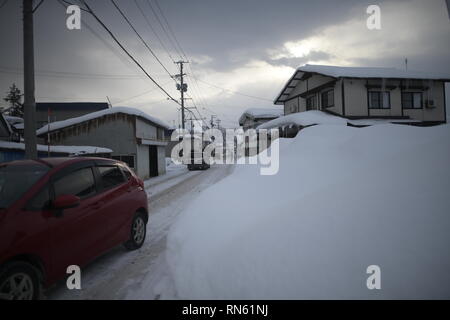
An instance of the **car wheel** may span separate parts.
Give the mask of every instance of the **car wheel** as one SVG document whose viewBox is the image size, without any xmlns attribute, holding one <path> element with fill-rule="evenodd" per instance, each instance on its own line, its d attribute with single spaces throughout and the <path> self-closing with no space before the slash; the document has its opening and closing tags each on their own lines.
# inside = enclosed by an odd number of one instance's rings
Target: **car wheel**
<svg viewBox="0 0 450 320">
<path fill-rule="evenodd" d="M 146 221 L 145 216 L 142 212 L 137 212 L 134 217 L 132 223 L 131 227 L 130 238 L 124 245 L 128 250 L 135 250 L 141 247 L 143 244 L 145 240 L 146 234 Z"/>
<path fill-rule="evenodd" d="M 1 268 L 0 275 L 0 300 L 37 300 L 40 296 L 40 287 L 38 271 L 30 264 L 22 262 L 13 262 L 7 264 Z"/>
</svg>

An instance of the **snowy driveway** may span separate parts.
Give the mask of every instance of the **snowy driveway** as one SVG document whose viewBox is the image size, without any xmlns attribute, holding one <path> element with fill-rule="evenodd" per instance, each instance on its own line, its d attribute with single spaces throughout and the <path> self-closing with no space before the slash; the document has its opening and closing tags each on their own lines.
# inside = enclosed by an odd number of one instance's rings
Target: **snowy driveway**
<svg viewBox="0 0 450 320">
<path fill-rule="evenodd" d="M 64 281 L 47 291 L 47 299 L 143 299 L 176 298 L 176 294 L 169 276 L 165 259 L 166 239 L 169 228 L 186 205 L 190 201 L 201 191 L 225 177 L 232 171 L 233 166 L 216 165 L 205 171 L 192 171 L 182 170 L 166 174 L 168 175 L 145 181 L 146 190 L 149 197 L 149 223 L 147 229 L 147 238 L 143 247 L 139 250 L 132 252 L 128 252 L 122 247 L 116 247 L 87 266 L 82 271 L 82 290 L 67 290 Z"/>
</svg>

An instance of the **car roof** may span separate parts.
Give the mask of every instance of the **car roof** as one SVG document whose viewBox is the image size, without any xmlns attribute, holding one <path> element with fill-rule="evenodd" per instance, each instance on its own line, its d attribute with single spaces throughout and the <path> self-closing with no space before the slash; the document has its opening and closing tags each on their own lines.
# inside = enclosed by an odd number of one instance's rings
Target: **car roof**
<svg viewBox="0 0 450 320">
<path fill-rule="evenodd" d="M 96 157 L 56 157 L 54 158 L 41 158 L 34 160 L 18 160 L 10 162 L 4 164 L 11 165 L 25 165 L 40 164 L 45 165 L 52 168 L 85 161 L 90 161 L 101 160 L 103 161 L 118 162 L 113 159 L 102 158 Z"/>
</svg>

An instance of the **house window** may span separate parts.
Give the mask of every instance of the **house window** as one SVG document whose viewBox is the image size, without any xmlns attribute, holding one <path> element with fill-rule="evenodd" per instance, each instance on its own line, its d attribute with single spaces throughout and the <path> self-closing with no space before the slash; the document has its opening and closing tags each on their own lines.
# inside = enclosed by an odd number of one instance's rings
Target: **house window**
<svg viewBox="0 0 450 320">
<path fill-rule="evenodd" d="M 327 91 L 326 91 L 321 94 L 322 108 L 329 108 L 334 106 L 334 90 L 329 90 Z"/>
<path fill-rule="evenodd" d="M 314 95 L 312 96 L 310 96 L 306 98 L 306 110 L 314 110 L 316 108 L 316 104 L 315 102 L 316 100 Z"/>
<path fill-rule="evenodd" d="M 127 164 L 128 166 L 129 167 L 133 169 L 135 166 L 135 162 L 134 155 L 121 155 L 117 156 L 113 156 L 111 157 L 112 159 L 121 161 Z"/>
<path fill-rule="evenodd" d="M 402 95 L 402 103 L 403 109 L 422 109 L 423 105 L 423 97 L 422 92 L 403 92 Z"/>
<path fill-rule="evenodd" d="M 372 109 L 390 109 L 390 92 L 384 91 L 369 91 L 368 94 L 369 104 L 369 108 Z"/>
</svg>

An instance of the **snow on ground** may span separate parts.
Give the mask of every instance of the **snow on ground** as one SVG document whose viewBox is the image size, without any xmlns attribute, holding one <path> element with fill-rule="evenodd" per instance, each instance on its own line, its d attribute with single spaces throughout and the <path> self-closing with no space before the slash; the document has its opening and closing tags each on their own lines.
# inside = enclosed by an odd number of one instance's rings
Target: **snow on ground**
<svg viewBox="0 0 450 320">
<path fill-rule="evenodd" d="M 304 129 L 295 139 L 280 139 L 280 172 L 273 176 L 261 176 L 257 165 L 238 166 L 232 174 L 204 191 L 186 207 L 172 227 L 168 236 L 166 259 L 178 298 L 200 299 L 371 299 L 450 298 L 450 146 L 450 125 L 426 128 L 396 125 L 380 125 L 364 128 L 355 128 L 338 125 L 319 125 Z M 366 268 L 371 265 L 378 265 L 381 269 L 381 290 L 368 290 Z"/>
<path fill-rule="evenodd" d="M 144 182 L 146 191 L 149 196 L 149 222 L 147 226 L 147 238 L 142 248 L 130 253 L 120 246 L 113 249 L 82 269 L 82 290 L 68 290 L 63 281 L 47 292 L 47 298 L 52 299 L 158 299 L 163 298 L 168 299 L 177 297 L 173 283 L 169 273 L 165 257 L 166 241 L 166 235 L 171 225 L 187 204 L 199 194 L 204 189 L 226 176 L 231 170 L 233 166 L 214 166 L 205 171 L 188 171 L 182 166 L 173 165 L 169 164 L 166 175 L 149 179 Z"/>
</svg>

